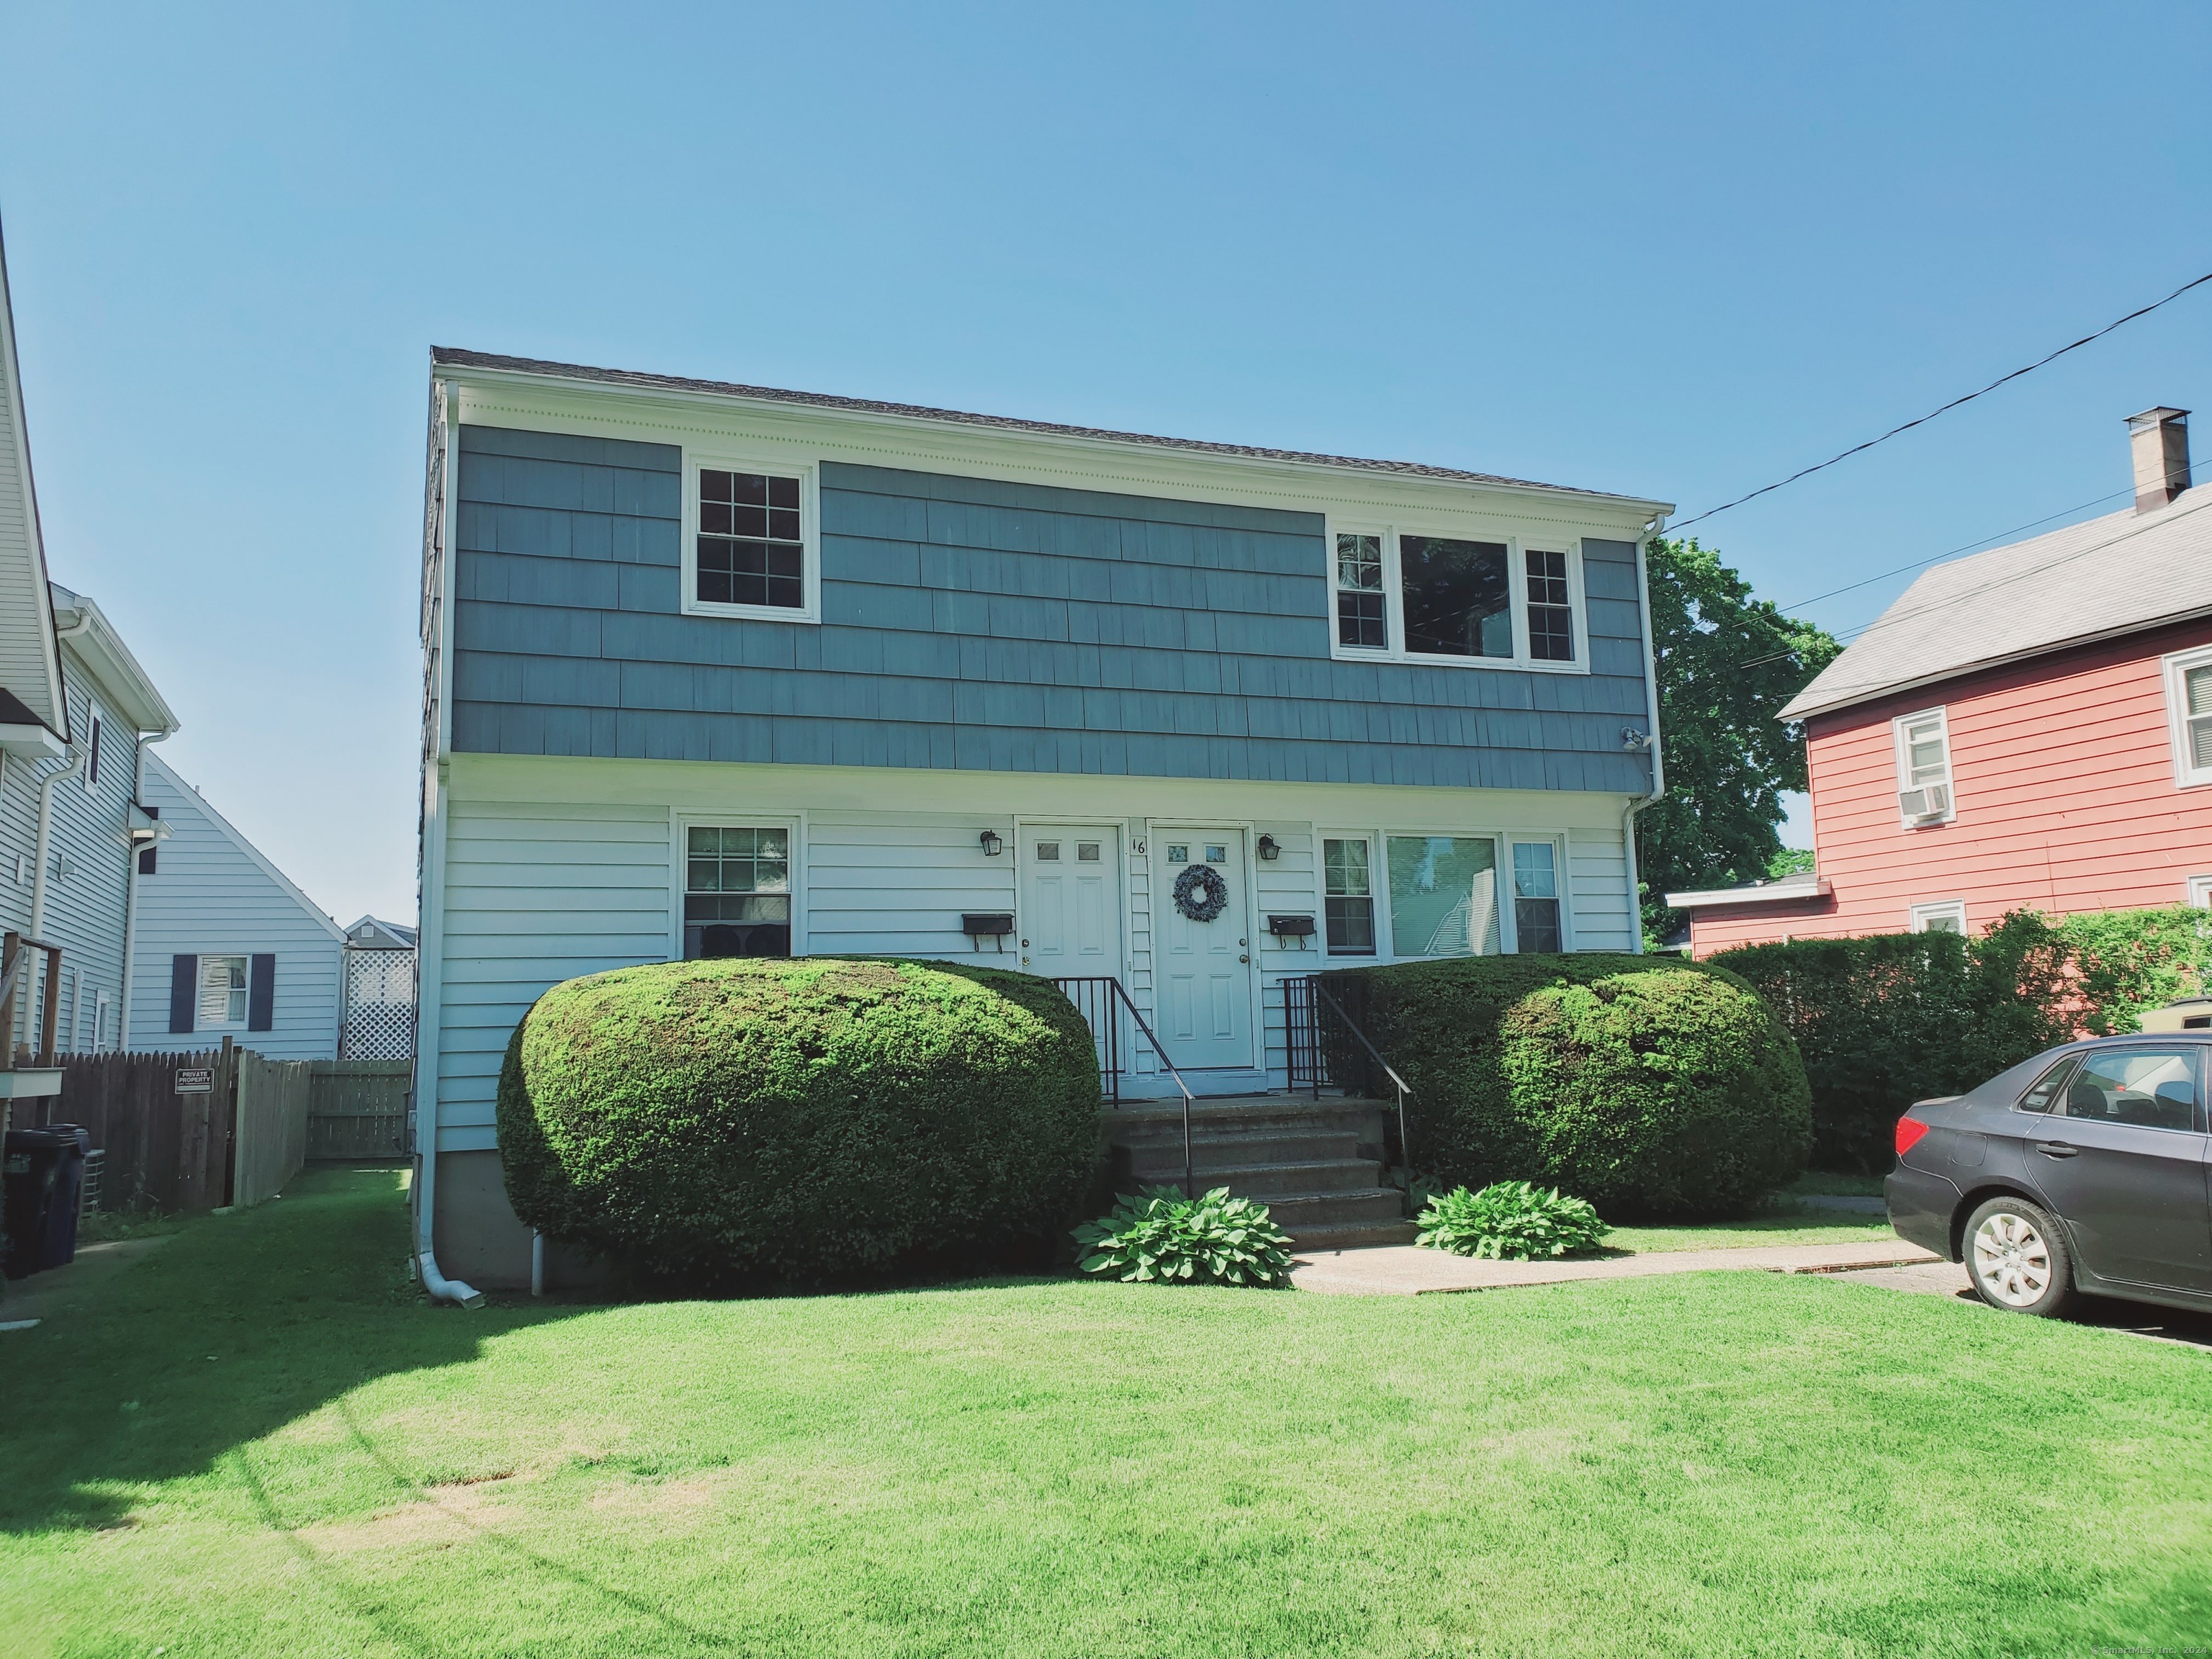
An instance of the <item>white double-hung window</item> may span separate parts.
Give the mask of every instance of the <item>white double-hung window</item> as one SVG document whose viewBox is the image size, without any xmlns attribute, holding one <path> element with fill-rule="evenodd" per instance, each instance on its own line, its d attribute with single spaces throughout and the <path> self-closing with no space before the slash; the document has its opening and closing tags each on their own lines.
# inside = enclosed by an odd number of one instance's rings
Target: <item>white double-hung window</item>
<svg viewBox="0 0 2212 1659">
<path fill-rule="evenodd" d="M 820 618 L 816 471 L 810 465 L 701 458 L 690 460 L 683 561 L 682 609 L 689 613 L 805 622 Z"/>
<path fill-rule="evenodd" d="M 1898 718 L 1893 724 L 1900 817 L 1904 827 L 1915 828 L 1951 822 L 1955 810 L 1946 710 L 1937 708 Z"/>
<path fill-rule="evenodd" d="M 1332 526 L 1329 537 L 1333 651 L 1340 659 L 1377 657 L 1392 660 L 1588 672 L 1588 653 L 1579 546 L 1569 538 L 1540 543 L 1429 533 L 1387 527 Z"/>
<path fill-rule="evenodd" d="M 2200 649 L 2165 658 L 2168 711 L 2178 787 L 2187 787 L 2212 784 L 2212 649 Z"/>
</svg>

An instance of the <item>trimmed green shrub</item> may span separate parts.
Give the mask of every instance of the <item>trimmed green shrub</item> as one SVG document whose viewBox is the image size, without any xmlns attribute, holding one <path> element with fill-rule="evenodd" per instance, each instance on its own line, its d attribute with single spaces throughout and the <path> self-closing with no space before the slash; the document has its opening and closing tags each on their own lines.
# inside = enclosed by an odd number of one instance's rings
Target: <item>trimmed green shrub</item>
<svg viewBox="0 0 2212 1659">
<path fill-rule="evenodd" d="M 1595 1248 L 1610 1229 L 1587 1200 L 1563 1196 L 1556 1187 L 1547 1191 L 1524 1181 L 1496 1182 L 1476 1194 L 1463 1187 L 1432 1197 L 1419 1218 L 1417 1243 L 1467 1257 L 1522 1261 L 1549 1259 Z"/>
<path fill-rule="evenodd" d="M 1074 1228 L 1074 1239 L 1089 1252 L 1079 1264 L 1082 1271 L 1131 1282 L 1207 1283 L 1268 1288 L 1289 1284 L 1289 1236 L 1273 1223 L 1267 1206 L 1249 1198 L 1231 1198 L 1227 1188 L 1215 1188 L 1199 1199 L 1191 1199 L 1175 1188 L 1154 1187 L 1122 1199 L 1107 1217 Z"/>
<path fill-rule="evenodd" d="M 1100 1161 L 1098 1071 L 1091 1036 L 1075 1007 L 1049 982 L 1017 973 L 932 963 L 812 958 L 694 961 L 636 967 L 567 981 L 542 995 L 514 1034 L 499 1084 L 498 1121 L 508 1196 L 523 1222 L 652 1273 L 696 1281 L 817 1280 L 878 1274 L 932 1258 L 985 1258 L 1056 1237 L 1089 1189 Z"/>
<path fill-rule="evenodd" d="M 1802 1171 L 1810 1142 L 1810 1110 L 1805 1075 L 1790 1037 L 1750 988 L 1732 975 L 1677 959 L 1595 954 L 1477 957 L 1395 965 L 1328 976 L 1326 981 L 1413 1088 L 1407 1109 L 1410 1161 L 1441 1185 L 1527 1179 L 1583 1194 L 1613 1218 L 1736 1213 Z"/>
<path fill-rule="evenodd" d="M 2174 908 L 2081 914 L 2055 923 L 2032 911 L 2009 913 L 1985 934 L 1969 939 L 1950 933 L 1896 933 L 1751 945 L 1717 954 L 1710 963 L 1740 975 L 1757 988 L 1794 1036 L 1813 1082 L 1816 1166 L 1834 1170 L 1884 1171 L 1891 1166 L 1893 1121 L 1914 1100 L 1964 1091 L 2041 1051 L 2081 1036 L 2137 1030 L 2142 1012 L 2203 988 L 2212 958 L 2212 912 Z"/>
</svg>

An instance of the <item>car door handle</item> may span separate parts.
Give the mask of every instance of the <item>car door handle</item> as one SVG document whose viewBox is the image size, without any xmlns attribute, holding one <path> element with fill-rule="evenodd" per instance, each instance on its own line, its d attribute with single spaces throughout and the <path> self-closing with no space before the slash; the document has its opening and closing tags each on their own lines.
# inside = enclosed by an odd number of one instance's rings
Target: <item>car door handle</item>
<svg viewBox="0 0 2212 1659">
<path fill-rule="evenodd" d="M 2064 1142 L 2048 1141 L 2035 1143 L 2035 1149 L 2046 1156 L 2057 1158 L 2072 1158 L 2078 1155 L 2080 1149 Z"/>
</svg>

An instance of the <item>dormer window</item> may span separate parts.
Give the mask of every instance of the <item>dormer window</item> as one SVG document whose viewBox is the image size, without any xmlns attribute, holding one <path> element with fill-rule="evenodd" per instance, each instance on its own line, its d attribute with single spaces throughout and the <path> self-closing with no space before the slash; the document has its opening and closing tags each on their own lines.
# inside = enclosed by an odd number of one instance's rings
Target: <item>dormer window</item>
<svg viewBox="0 0 2212 1659">
<path fill-rule="evenodd" d="M 812 542 L 813 494 L 811 468 L 721 465 L 708 459 L 694 467 L 690 531 L 684 553 L 685 611 L 787 621 L 813 621 L 817 616 L 818 579 Z"/>
</svg>

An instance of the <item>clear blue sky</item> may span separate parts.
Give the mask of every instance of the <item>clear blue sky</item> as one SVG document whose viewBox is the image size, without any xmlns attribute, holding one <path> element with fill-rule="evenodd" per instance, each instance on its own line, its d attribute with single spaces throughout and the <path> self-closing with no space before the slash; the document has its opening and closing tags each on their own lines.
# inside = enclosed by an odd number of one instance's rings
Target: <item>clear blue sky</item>
<svg viewBox="0 0 2212 1659">
<path fill-rule="evenodd" d="M 415 634 L 427 350 L 431 343 L 1229 441 L 1424 460 L 1673 499 L 1692 513 L 1931 407 L 2212 268 L 2212 7 L 1040 6 L 69 8 L 0 3 L 0 181 L 48 554 L 56 578 L 100 599 L 182 716 L 169 758 L 338 918 L 412 915 L 418 673 Z M 2124 415 L 2160 401 L 2205 410 L 2197 447 L 2212 462 L 2212 288 L 1921 433 L 1701 529 L 1771 598 L 1790 603 L 2124 489 Z M 1870 619 L 1902 577 L 1812 609 L 1839 630 Z"/>
</svg>

